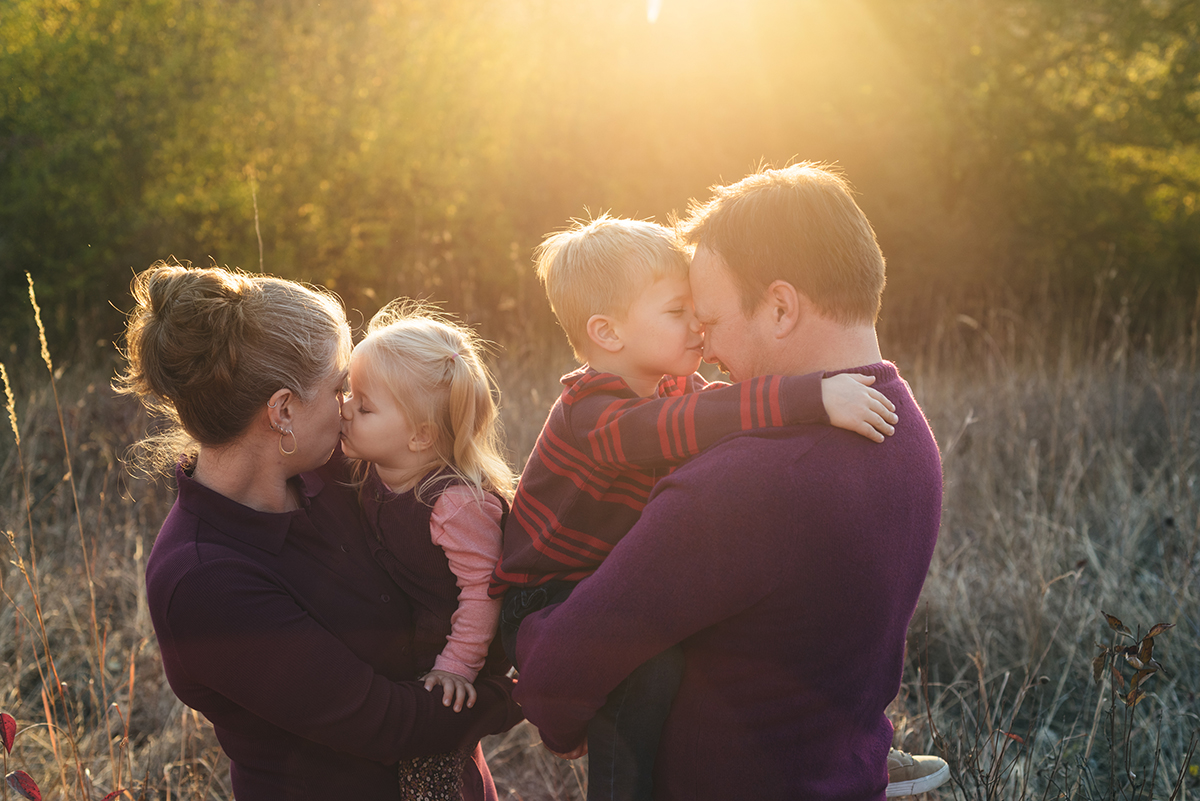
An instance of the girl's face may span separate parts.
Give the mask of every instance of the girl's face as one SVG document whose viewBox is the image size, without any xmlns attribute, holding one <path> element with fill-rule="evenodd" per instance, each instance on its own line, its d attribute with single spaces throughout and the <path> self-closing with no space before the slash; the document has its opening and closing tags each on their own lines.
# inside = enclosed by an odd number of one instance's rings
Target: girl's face
<svg viewBox="0 0 1200 801">
<path fill-rule="evenodd" d="M 388 481 L 387 473 L 408 471 L 428 463 L 431 443 L 424 426 L 415 426 L 407 414 L 396 401 L 391 391 L 374 380 L 365 368 L 366 356 L 357 348 L 352 356 L 349 374 L 349 393 L 342 407 L 341 439 L 344 453 L 349 457 L 373 463 L 386 483 L 398 492 L 401 488 Z"/>
</svg>

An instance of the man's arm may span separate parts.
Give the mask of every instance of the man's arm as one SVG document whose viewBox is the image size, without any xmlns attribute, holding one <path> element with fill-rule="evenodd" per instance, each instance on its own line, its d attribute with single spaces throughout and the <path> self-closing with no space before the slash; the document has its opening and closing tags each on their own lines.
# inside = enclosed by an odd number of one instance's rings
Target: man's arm
<svg viewBox="0 0 1200 801">
<path fill-rule="evenodd" d="M 526 618 L 521 625 L 517 648 L 522 671 L 514 696 L 529 719 L 540 728 L 545 745 L 556 753 L 568 753 L 585 741 L 587 724 L 613 688 L 643 662 L 697 632 L 750 607 L 770 591 L 777 580 L 777 561 L 752 538 L 753 523 L 745 530 L 750 536 L 735 536 L 734 520 L 753 521 L 757 511 L 771 506 L 760 482 L 749 480 L 721 488 L 719 502 L 705 480 L 725 464 L 720 460 L 698 471 L 699 461 L 663 480 L 638 524 L 627 534 L 593 576 L 580 583 L 566 602 Z"/>
</svg>

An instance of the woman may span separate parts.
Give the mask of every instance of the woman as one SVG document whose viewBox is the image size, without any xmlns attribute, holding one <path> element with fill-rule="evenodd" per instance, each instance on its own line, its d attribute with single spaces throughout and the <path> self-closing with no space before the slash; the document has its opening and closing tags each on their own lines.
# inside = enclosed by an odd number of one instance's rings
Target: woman
<svg viewBox="0 0 1200 801">
<path fill-rule="evenodd" d="M 477 740 L 510 727 L 520 719 L 507 678 L 479 680 L 477 705 L 457 713 L 415 681 L 409 600 L 370 555 L 365 524 L 340 455 L 330 460 L 340 437 L 340 405 L 350 349 L 350 333 L 340 303 L 332 296 L 286 280 L 159 263 L 135 277 L 122 389 L 175 421 L 180 434 L 196 443 L 175 469 L 179 492 L 146 565 L 148 601 L 168 680 L 180 699 L 209 718 L 230 761 L 233 790 L 239 801 L 290 799 L 398 799 L 395 761 L 462 749 L 472 753 L 463 781 L 463 799 L 497 798 Z M 149 442 L 154 453 L 177 455 L 179 439 L 167 436 Z"/>
</svg>

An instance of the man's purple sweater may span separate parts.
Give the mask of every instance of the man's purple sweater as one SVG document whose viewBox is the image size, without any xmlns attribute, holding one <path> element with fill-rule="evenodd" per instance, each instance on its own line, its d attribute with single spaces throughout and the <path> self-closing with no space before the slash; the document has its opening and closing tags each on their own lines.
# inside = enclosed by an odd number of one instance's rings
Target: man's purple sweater
<svg viewBox="0 0 1200 801">
<path fill-rule="evenodd" d="M 659 483 L 640 520 L 593 575 L 581 583 L 565 603 L 525 618 L 516 648 L 522 669 L 515 696 L 550 748 L 565 753 L 585 741 L 587 724 L 613 688 L 639 664 L 677 642 L 683 644 L 687 667 L 660 743 L 655 778 L 656 800 L 744 799 L 884 799 L 892 728 L 884 710 L 897 694 L 902 674 L 906 634 L 930 562 L 939 526 L 942 488 L 939 453 L 927 423 L 893 364 L 881 363 L 853 370 L 877 377 L 874 385 L 895 403 L 900 420 L 894 435 L 879 445 L 845 430 L 813 424 L 730 435 Z"/>
</svg>

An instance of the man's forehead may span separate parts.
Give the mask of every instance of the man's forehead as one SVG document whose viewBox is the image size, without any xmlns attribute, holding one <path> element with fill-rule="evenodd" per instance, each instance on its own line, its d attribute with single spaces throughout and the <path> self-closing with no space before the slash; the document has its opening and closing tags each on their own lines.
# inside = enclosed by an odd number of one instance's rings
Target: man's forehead
<svg viewBox="0 0 1200 801">
<path fill-rule="evenodd" d="M 729 280 L 723 273 L 723 262 L 718 253 L 699 247 L 692 261 L 689 277 L 696 310 L 698 314 L 707 307 L 714 305 L 724 291 L 722 285 Z"/>
</svg>

